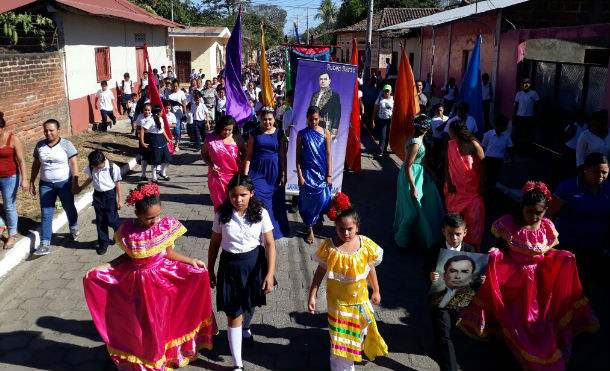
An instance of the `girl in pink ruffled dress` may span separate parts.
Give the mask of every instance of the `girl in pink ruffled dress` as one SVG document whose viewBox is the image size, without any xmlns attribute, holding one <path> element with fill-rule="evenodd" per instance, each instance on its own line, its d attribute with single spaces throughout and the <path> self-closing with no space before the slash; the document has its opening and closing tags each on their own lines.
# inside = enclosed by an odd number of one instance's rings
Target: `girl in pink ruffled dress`
<svg viewBox="0 0 610 371">
<path fill-rule="evenodd" d="M 522 212 L 520 216 L 505 215 L 493 223 L 492 233 L 505 242 L 507 248 L 491 249 L 485 282 L 470 306 L 463 311 L 458 324 L 465 332 L 475 337 L 486 338 L 491 332 L 503 338 L 524 370 L 552 371 L 565 370 L 571 351 L 571 344 L 574 336 L 584 330 L 595 330 L 599 325 L 594 313 L 582 291 L 574 255 L 570 252 L 553 249 L 558 243 L 558 234 L 552 222 L 544 217 L 551 197 L 546 185 L 540 182 L 527 182 L 523 189 Z"/>
<path fill-rule="evenodd" d="M 127 204 L 135 206 L 136 219 L 126 220 L 115 234 L 116 243 L 124 250 L 124 254 L 110 262 L 89 270 L 83 280 L 85 295 L 94 323 L 108 350 L 111 358 L 120 370 L 161 371 L 184 366 L 197 357 L 198 350 L 204 347 L 210 349 L 212 345 L 212 335 L 218 333 L 215 318 L 212 312 L 210 284 L 207 268 L 201 260 L 183 256 L 173 250 L 175 240 L 186 232 L 186 228 L 173 217 L 161 217 L 160 191 L 156 184 L 150 183 L 133 190 L 127 197 Z"/>
</svg>

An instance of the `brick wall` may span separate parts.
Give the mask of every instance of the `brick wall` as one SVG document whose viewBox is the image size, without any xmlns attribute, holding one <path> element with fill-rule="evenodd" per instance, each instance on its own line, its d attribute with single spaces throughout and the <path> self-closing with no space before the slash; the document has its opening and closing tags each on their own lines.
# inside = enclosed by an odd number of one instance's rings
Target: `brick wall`
<svg viewBox="0 0 610 371">
<path fill-rule="evenodd" d="M 68 105 L 65 86 L 63 65 L 61 56 L 57 51 L 48 53 L 14 54 L 0 54 L 0 111 L 4 112 L 4 116 L 9 130 L 19 135 L 24 142 L 28 142 L 43 139 L 41 123 L 50 118 L 57 119 L 62 126 L 62 132 L 66 135 L 70 134 Z"/>
</svg>

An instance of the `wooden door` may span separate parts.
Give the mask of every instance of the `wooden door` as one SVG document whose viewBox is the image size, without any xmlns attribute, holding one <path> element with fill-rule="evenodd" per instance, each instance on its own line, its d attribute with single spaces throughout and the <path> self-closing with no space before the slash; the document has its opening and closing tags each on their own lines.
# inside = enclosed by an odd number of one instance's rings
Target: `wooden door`
<svg viewBox="0 0 610 371">
<path fill-rule="evenodd" d="M 176 64 L 175 69 L 177 73 L 178 80 L 182 83 L 188 83 L 191 69 L 191 51 L 175 51 Z"/>
<path fill-rule="evenodd" d="M 136 47 L 136 60 L 137 72 L 137 76 L 133 77 L 132 80 L 137 83 L 136 87 L 139 91 L 139 86 L 142 76 L 143 72 L 148 70 L 147 69 L 145 55 L 143 47 Z"/>
</svg>

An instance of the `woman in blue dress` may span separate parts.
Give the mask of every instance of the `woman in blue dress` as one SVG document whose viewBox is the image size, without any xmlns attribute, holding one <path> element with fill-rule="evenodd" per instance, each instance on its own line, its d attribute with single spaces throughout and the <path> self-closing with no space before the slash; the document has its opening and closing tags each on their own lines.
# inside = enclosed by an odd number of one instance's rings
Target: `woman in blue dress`
<svg viewBox="0 0 610 371">
<path fill-rule="evenodd" d="M 253 182 L 256 196 L 263 201 L 273 224 L 273 232 L 275 240 L 284 237 L 289 237 L 290 233 L 285 205 L 286 161 L 287 142 L 283 130 L 276 128 L 273 110 L 263 110 L 260 127 L 254 130 L 249 137 L 245 163 L 243 173 L 248 174 Z"/>
<path fill-rule="evenodd" d="M 331 198 L 332 177 L 331 140 L 331 135 L 329 131 L 319 126 L 320 116 L 320 109 L 312 105 L 307 111 L 307 127 L 298 132 L 296 150 L 296 165 L 298 177 L 299 193 L 299 213 L 307 228 L 307 236 L 305 240 L 308 244 L 313 244 L 314 240 L 313 224 L 323 224 L 323 214 L 328 211 Z"/>
</svg>

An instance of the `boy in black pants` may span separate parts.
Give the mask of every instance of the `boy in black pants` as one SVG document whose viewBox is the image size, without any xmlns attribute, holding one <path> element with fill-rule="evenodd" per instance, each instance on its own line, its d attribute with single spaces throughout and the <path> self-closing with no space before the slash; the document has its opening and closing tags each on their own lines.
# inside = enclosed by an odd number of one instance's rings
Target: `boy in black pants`
<svg viewBox="0 0 610 371">
<path fill-rule="evenodd" d="M 109 245 L 114 243 L 110 238 L 108 234 L 108 226 L 112 227 L 115 232 L 121 224 L 119 219 L 118 212 L 122 207 L 122 194 L 120 186 L 121 176 L 119 167 L 106 159 L 102 151 L 96 149 L 88 155 L 89 165 L 84 171 L 90 177 L 78 189 L 79 192 L 93 182 L 94 191 L 93 196 L 93 205 L 96 216 L 96 224 L 98 235 L 98 245 L 96 250 L 99 255 L 105 254 Z"/>
<path fill-rule="evenodd" d="M 459 316 L 459 311 L 454 309 L 434 307 L 430 308 L 434 333 L 434 347 L 435 359 L 439 365 L 442 371 L 454 371 L 458 369 L 455 350 L 452 341 L 451 332 L 455 328 L 456 322 Z M 424 268 L 427 275 L 431 281 L 436 281 L 440 279 L 440 274 L 435 271 L 440 249 L 447 249 L 468 252 L 476 252 L 474 247 L 463 242 L 463 240 L 467 232 L 465 219 L 459 214 L 449 214 L 444 217 L 442 230 L 445 240 L 431 247 L 428 254 Z"/>
</svg>

